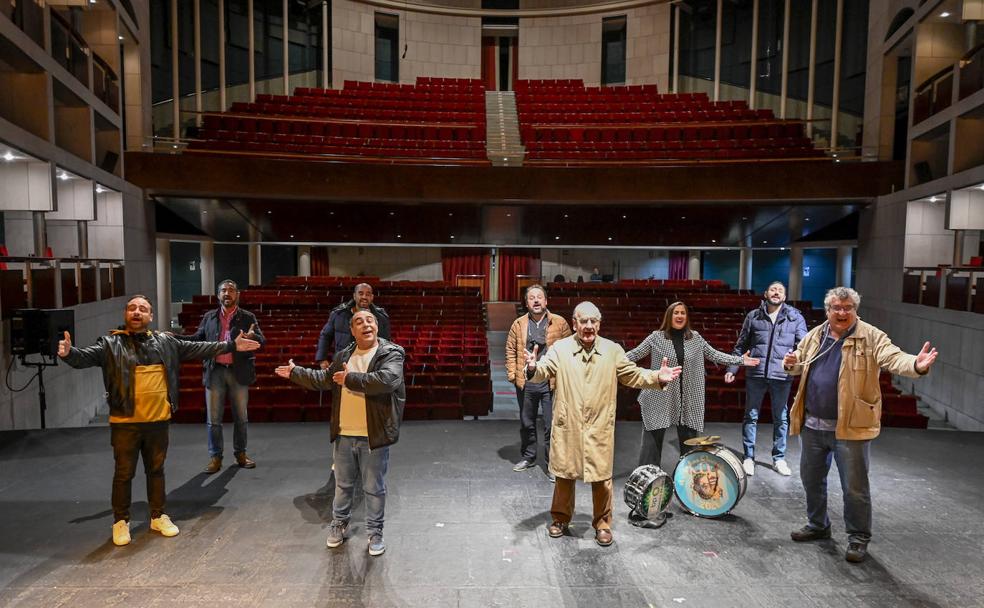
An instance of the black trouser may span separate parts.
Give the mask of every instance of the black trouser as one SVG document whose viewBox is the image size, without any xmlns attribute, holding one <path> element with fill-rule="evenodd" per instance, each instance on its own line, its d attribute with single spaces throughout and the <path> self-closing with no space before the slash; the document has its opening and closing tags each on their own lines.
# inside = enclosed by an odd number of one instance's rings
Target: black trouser
<svg viewBox="0 0 984 608">
<path fill-rule="evenodd" d="M 112 488 L 112 506 L 114 514 L 114 521 L 130 520 L 131 490 L 131 483 L 136 471 L 138 456 L 142 456 L 146 478 L 148 504 L 151 518 L 156 518 L 164 513 L 166 491 L 165 486 L 164 466 L 169 440 L 169 421 L 149 423 L 133 423 L 111 424 L 111 443 L 114 452 L 115 466 Z"/>
<path fill-rule="evenodd" d="M 641 446 L 639 458 L 639 466 L 650 464 L 656 465 L 662 468 L 661 461 L 662 447 L 666 428 L 662 428 L 648 431 L 643 428 Z M 690 448 L 684 444 L 684 441 L 697 436 L 698 431 L 682 425 L 677 425 L 678 441 L 681 456 Z"/>
<path fill-rule="evenodd" d="M 521 430 L 521 454 L 522 458 L 531 462 L 535 461 L 537 456 L 537 434 L 536 423 L 538 411 L 541 407 L 544 424 L 544 462 L 549 463 L 550 439 L 552 416 L 552 393 L 547 382 L 540 386 L 526 384 L 523 389 L 517 389 L 517 396 L 520 406 Z"/>
</svg>

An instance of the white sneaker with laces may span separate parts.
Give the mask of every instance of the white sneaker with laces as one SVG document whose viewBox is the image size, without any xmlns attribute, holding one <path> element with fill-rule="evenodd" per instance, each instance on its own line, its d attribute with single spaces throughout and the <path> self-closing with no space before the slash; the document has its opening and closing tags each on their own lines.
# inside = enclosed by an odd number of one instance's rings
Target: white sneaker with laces
<svg viewBox="0 0 984 608">
<path fill-rule="evenodd" d="M 131 538 L 129 528 L 129 523 L 125 520 L 121 519 L 114 524 L 112 528 L 113 543 L 117 546 L 123 546 L 127 545 L 131 542 Z"/>
<path fill-rule="evenodd" d="M 775 460 L 774 465 L 776 472 L 783 476 L 791 476 L 791 471 L 788 465 L 785 460 Z"/>
<path fill-rule="evenodd" d="M 169 516 L 165 514 L 162 514 L 157 518 L 152 519 L 150 525 L 151 530 L 160 532 L 163 536 L 168 537 L 176 536 L 179 532 L 178 527 L 170 520 Z"/>
<path fill-rule="evenodd" d="M 746 475 L 750 476 L 754 475 L 755 469 L 755 461 L 751 458 L 745 458 L 743 462 L 743 468 L 746 474 Z"/>
</svg>

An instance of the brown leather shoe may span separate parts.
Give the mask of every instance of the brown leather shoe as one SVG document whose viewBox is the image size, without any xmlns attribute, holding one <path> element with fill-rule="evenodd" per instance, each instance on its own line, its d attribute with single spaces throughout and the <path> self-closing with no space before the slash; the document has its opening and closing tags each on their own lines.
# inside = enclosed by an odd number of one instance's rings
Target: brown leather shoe
<svg viewBox="0 0 984 608">
<path fill-rule="evenodd" d="M 610 529 L 597 529 L 596 532 L 596 542 L 601 546 L 610 546 L 613 542 L 613 537 L 612 533 Z"/>
<path fill-rule="evenodd" d="M 569 528 L 569 524 L 564 522 L 554 521 L 549 525 L 548 529 L 548 533 L 550 537 L 554 538 L 558 538 L 566 534 Z"/>
<path fill-rule="evenodd" d="M 213 474 L 217 472 L 221 469 L 222 465 L 222 457 L 215 456 L 210 458 L 208 465 L 204 468 L 204 472 L 208 474 Z"/>
<path fill-rule="evenodd" d="M 256 463 L 247 456 L 246 453 L 241 453 L 236 455 L 236 460 L 239 467 L 250 469 L 255 468 Z"/>
</svg>

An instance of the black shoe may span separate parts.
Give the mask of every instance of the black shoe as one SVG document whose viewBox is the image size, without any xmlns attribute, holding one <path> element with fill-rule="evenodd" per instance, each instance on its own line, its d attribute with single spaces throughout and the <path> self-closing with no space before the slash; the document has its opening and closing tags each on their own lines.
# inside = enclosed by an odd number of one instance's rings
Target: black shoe
<svg viewBox="0 0 984 608">
<path fill-rule="evenodd" d="M 846 561 L 854 563 L 861 563 L 867 558 L 867 543 L 851 542 L 846 552 L 845 557 Z"/>
<path fill-rule="evenodd" d="M 831 532 L 829 527 L 822 529 L 814 528 L 808 525 L 807 525 L 799 530 L 793 531 L 790 536 L 793 541 L 800 542 L 804 542 L 831 538 Z"/>
<path fill-rule="evenodd" d="M 535 461 L 531 460 L 523 459 L 516 464 L 513 468 L 513 471 L 520 472 L 536 466 Z"/>
<path fill-rule="evenodd" d="M 552 472 L 548 471 L 547 472 L 546 474 L 548 479 L 551 483 L 555 483 L 556 481 L 556 477 Z"/>
</svg>

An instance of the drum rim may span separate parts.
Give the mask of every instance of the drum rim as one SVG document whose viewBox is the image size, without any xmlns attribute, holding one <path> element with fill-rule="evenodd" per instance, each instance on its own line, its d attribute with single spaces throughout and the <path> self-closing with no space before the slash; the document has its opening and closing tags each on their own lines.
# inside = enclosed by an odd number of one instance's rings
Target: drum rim
<svg viewBox="0 0 984 608">
<path fill-rule="evenodd" d="M 664 512 L 669 506 L 675 494 L 675 486 L 673 478 L 668 472 L 656 465 L 648 464 L 641 465 L 632 471 L 626 481 L 623 487 L 623 500 L 631 510 L 636 511 L 641 504 L 646 489 L 659 479 L 664 478 L 669 485 L 670 497 L 667 501 L 665 507 L 659 511 Z M 632 479 L 640 471 L 639 479 L 646 479 L 646 472 L 651 474 L 652 478 L 644 487 L 640 488 Z M 630 489 L 636 495 L 634 504 L 630 503 L 628 493 Z"/>
</svg>

